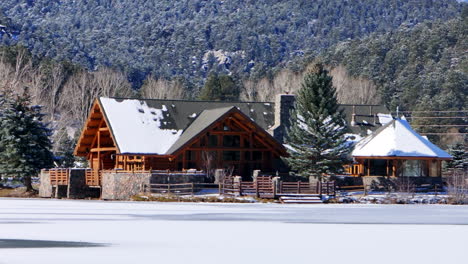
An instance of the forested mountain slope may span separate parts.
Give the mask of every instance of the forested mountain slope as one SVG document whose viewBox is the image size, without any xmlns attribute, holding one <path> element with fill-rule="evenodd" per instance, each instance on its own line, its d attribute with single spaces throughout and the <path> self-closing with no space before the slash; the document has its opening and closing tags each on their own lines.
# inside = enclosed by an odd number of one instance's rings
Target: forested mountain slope
<svg viewBox="0 0 468 264">
<path fill-rule="evenodd" d="M 462 4 L 454 0 L 437 1 L 429 0 L 408 1 L 404 0 L 371 0 L 367 1 L 349 0 L 302 0 L 298 1 L 276 0 L 241 0 L 219 1 L 184 0 L 179 1 L 165 0 L 156 1 L 136 0 L 98 0 L 94 1 L 80 0 L 73 1 L 53 0 L 2 0 L 1 11 L 14 29 L 20 31 L 19 40 L 37 56 L 45 56 L 59 60 L 69 60 L 94 70 L 101 65 L 116 68 L 126 73 L 134 86 L 139 86 L 147 75 L 151 74 L 157 78 L 172 78 L 176 76 L 200 83 L 210 71 L 226 72 L 241 77 L 251 76 L 260 77 L 277 66 L 283 66 L 293 59 L 319 51 L 343 40 L 360 38 L 375 32 L 384 33 L 404 25 L 410 28 L 424 20 L 449 19 L 459 15 Z M 7 43 L 12 41 L 4 38 Z"/>
<path fill-rule="evenodd" d="M 382 101 L 394 110 L 398 105 L 401 110 L 415 110 L 420 105 L 426 105 L 430 103 L 434 109 L 459 109 L 468 108 L 467 98 L 468 94 L 468 18 L 458 18 L 445 22 L 429 22 L 421 24 L 412 29 L 403 27 L 394 32 L 378 35 L 374 35 L 361 39 L 347 42 L 343 42 L 324 53 L 325 62 L 332 66 L 344 65 L 351 76 L 367 78 L 375 82 L 382 96 Z"/>
<path fill-rule="evenodd" d="M 324 53 L 324 60 L 331 66 L 345 67 L 348 73 L 355 78 L 364 78 L 372 81 L 375 85 L 383 103 L 394 112 L 398 106 L 400 110 L 412 111 L 409 118 L 418 131 L 432 136 L 433 142 L 451 142 L 457 139 L 462 140 L 464 133 L 467 133 L 468 120 L 467 116 L 468 100 L 468 11 L 466 9 L 461 17 L 445 22 L 440 21 L 423 23 L 412 29 L 402 27 L 394 32 L 378 35 L 373 35 L 363 39 L 340 43 Z"/>
</svg>

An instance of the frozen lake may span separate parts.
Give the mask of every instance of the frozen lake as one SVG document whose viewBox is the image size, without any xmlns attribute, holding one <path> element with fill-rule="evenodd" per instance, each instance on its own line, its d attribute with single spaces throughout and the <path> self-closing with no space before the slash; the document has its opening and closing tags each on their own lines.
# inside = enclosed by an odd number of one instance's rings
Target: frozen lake
<svg viewBox="0 0 468 264">
<path fill-rule="evenodd" d="M 468 225 L 468 206 L 425 205 L 304 205 L 254 204 L 211 204 L 89 201 L 27 199 L 0 199 L 0 264 L 21 263 L 147 263 L 314 263 L 318 261 L 336 263 L 464 263 Z"/>
</svg>

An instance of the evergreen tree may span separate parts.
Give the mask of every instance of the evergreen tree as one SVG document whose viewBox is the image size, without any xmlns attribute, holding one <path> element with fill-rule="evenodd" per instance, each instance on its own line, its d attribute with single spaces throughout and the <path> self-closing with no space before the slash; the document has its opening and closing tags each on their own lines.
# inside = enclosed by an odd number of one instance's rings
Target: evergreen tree
<svg viewBox="0 0 468 264">
<path fill-rule="evenodd" d="M 453 160 L 448 161 L 446 164 L 446 168 L 451 169 L 465 171 L 465 173 L 468 169 L 468 152 L 465 145 L 461 142 L 459 142 L 450 146 L 449 147 L 449 151 L 448 149 L 449 154 L 453 156 Z"/>
<path fill-rule="evenodd" d="M 321 64 L 317 64 L 306 75 L 301 88 L 297 94 L 295 108 L 292 112 L 291 125 L 287 132 L 287 143 L 289 146 L 288 151 L 290 156 L 285 159 L 292 169 L 302 176 L 316 176 L 319 180 L 324 175 L 332 175 L 342 171 L 342 166 L 349 151 L 345 135 L 346 129 L 344 114 L 339 108 L 331 78 Z"/>
<path fill-rule="evenodd" d="M 37 175 L 42 168 L 50 168 L 53 163 L 53 156 L 50 150 L 51 146 L 51 142 L 49 138 L 51 132 L 42 121 L 43 117 L 40 106 L 30 106 L 29 96 L 26 93 L 22 96 L 13 96 L 6 94 L 2 94 L 2 104 L 0 110 L 0 175 L 3 177 L 13 177 L 22 180 L 28 191 L 33 191 L 31 179 L 31 176 Z"/>
<path fill-rule="evenodd" d="M 201 100 L 224 101 L 234 101 L 239 100 L 240 89 L 239 88 L 232 77 L 227 75 L 218 75 L 213 73 L 209 75 L 209 76 L 203 88 L 200 92 L 199 99 Z"/>
<path fill-rule="evenodd" d="M 75 143 L 68 135 L 66 131 L 66 129 L 62 129 L 58 134 L 58 145 L 57 149 L 54 154 L 55 163 L 56 167 L 67 168 L 69 168 L 74 167 L 75 157 L 73 153 L 76 144 Z"/>
</svg>

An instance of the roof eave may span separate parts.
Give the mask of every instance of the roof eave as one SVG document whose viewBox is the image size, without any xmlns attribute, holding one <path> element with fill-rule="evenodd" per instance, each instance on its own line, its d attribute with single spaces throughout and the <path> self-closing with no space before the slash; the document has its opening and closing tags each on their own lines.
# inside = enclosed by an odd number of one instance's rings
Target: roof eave
<svg viewBox="0 0 468 264">
<path fill-rule="evenodd" d="M 358 156 L 352 155 L 353 158 L 358 159 L 416 159 L 435 160 L 433 159 L 442 160 L 450 160 L 454 159 L 451 157 L 447 157 L 429 156 Z"/>
</svg>

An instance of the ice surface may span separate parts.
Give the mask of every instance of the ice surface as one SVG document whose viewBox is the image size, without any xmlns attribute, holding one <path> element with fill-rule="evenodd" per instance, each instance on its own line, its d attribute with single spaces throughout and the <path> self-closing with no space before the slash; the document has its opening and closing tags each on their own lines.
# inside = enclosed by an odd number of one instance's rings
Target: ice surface
<svg viewBox="0 0 468 264">
<path fill-rule="evenodd" d="M 110 244 L 106 247 L 72 248 L 29 248 L 3 249 L 0 242 L 0 263 L 14 264 L 31 262 L 52 264 L 59 263 L 75 264 L 92 263 L 237 263 L 313 263 L 347 263 L 383 263 L 461 263 L 466 256 L 466 238 L 468 234 L 468 206 L 428 205 L 290 205 L 268 204 L 191 204 L 169 203 L 84 201 L 27 199 L 0 199 L 1 212 L 0 225 L 0 239 L 11 239 L 69 241 L 87 243 Z"/>
</svg>

